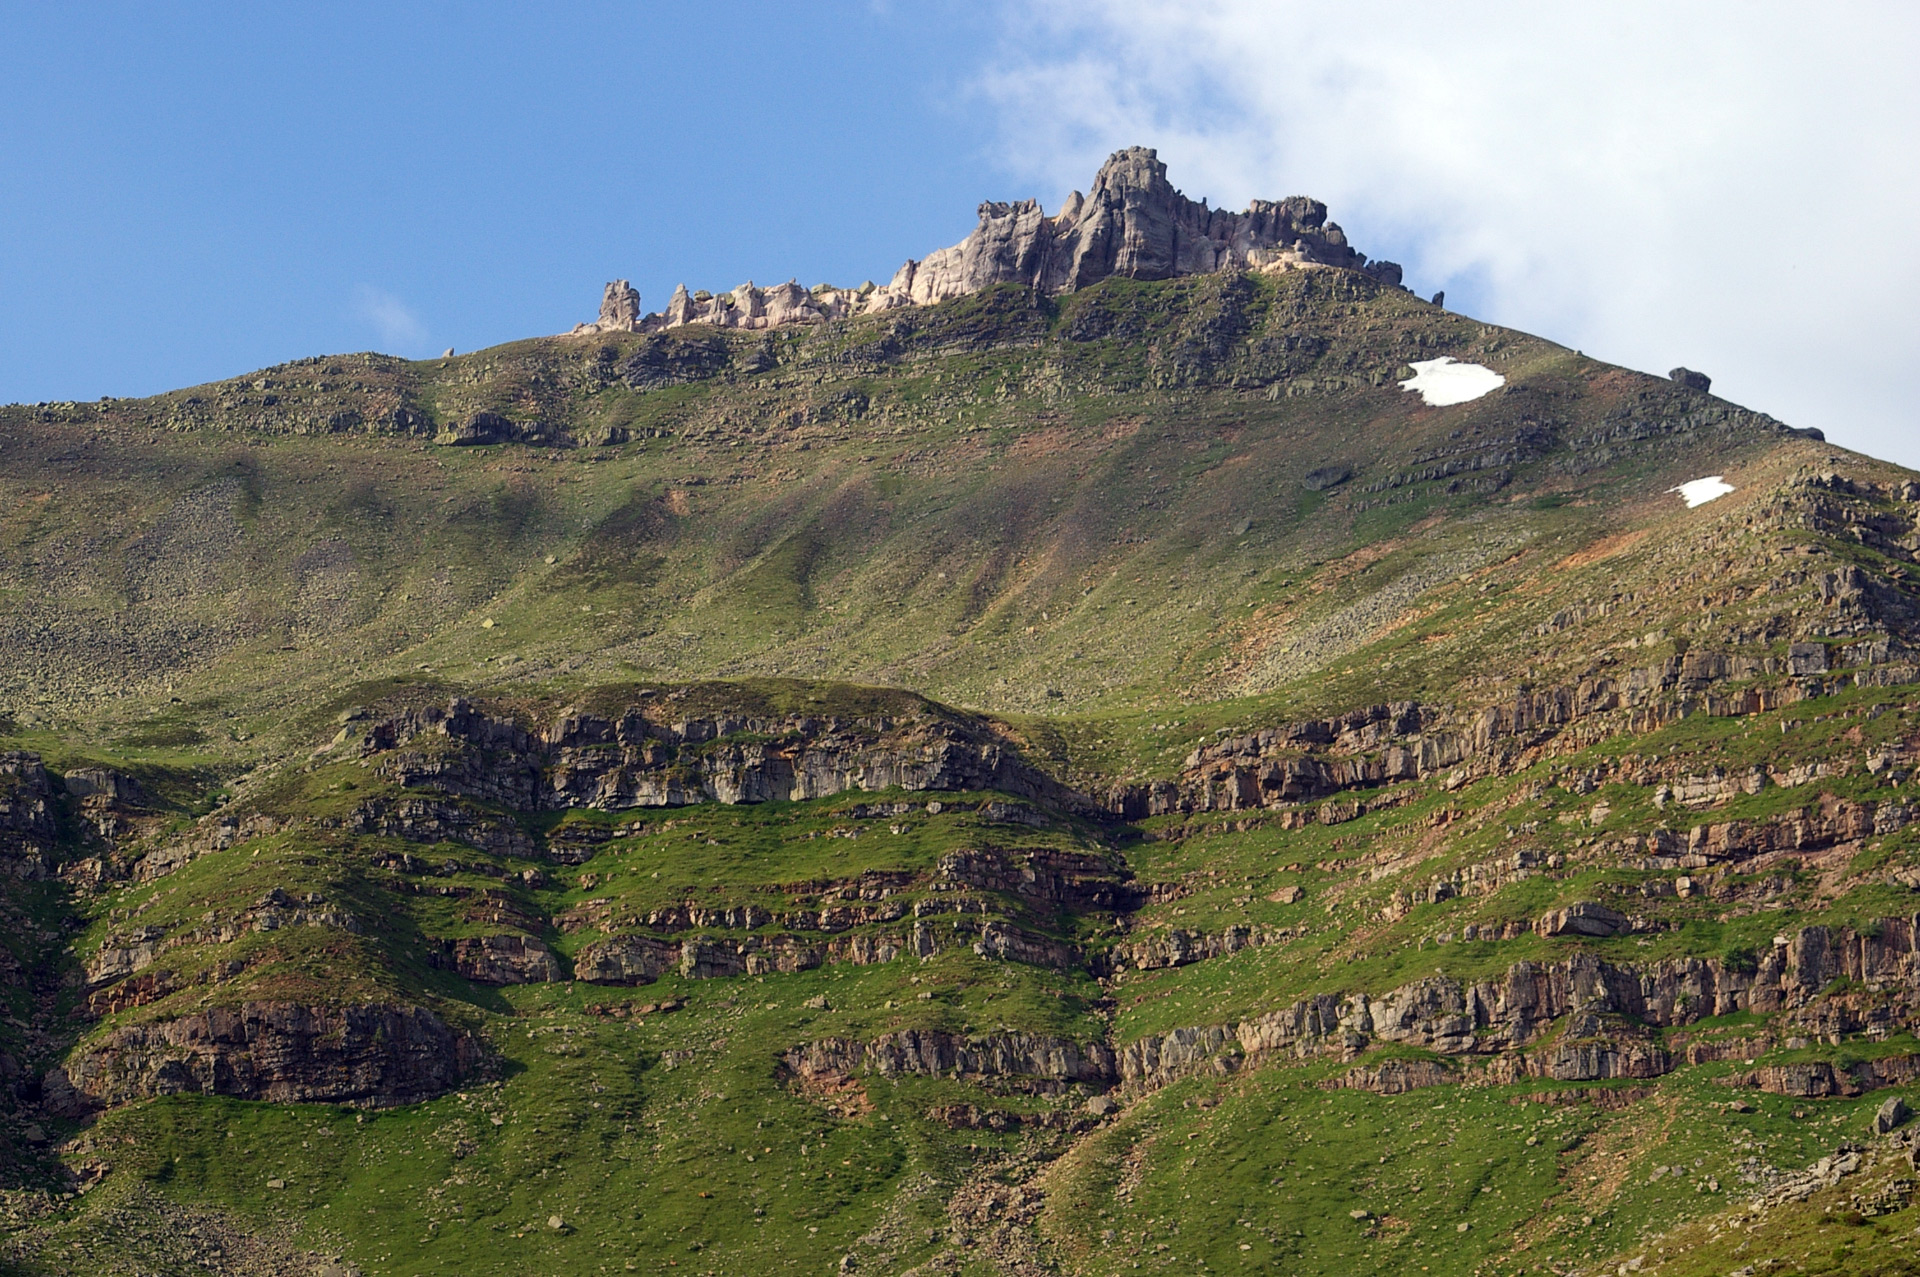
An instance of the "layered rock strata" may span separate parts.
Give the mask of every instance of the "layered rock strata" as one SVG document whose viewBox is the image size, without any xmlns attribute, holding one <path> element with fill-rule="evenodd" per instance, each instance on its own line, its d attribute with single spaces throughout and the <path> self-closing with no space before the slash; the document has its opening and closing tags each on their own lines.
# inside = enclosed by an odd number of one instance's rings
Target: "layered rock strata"
<svg viewBox="0 0 1920 1277">
<path fill-rule="evenodd" d="M 864 1070 L 884 1075 L 946 1076 L 1024 1079 L 1029 1082 L 1108 1084 L 1115 1078 L 1115 1055 L 1104 1043 L 1020 1033 L 969 1036 L 938 1031 L 908 1030 L 862 1042 L 843 1038 L 822 1039 L 788 1050 L 781 1061 L 788 1074 L 805 1082 Z"/>
<path fill-rule="evenodd" d="M 898 717 L 726 714 L 677 717 L 636 704 L 617 716 L 569 713 L 538 734 L 456 698 L 446 706 L 428 706 L 362 725 L 356 721 L 345 725 L 331 748 L 355 752 L 393 783 L 468 797 L 525 811 L 583 808 L 611 810 L 718 802 L 728 804 L 829 797 L 850 790 L 994 790 L 1072 806 L 1084 802 L 1019 757 L 1014 746 L 983 723 L 928 712 Z M 397 821 L 455 822 L 465 819 L 447 811 L 402 805 L 368 811 L 363 822 L 382 829 Z"/>
<path fill-rule="evenodd" d="M 70 1056 L 48 1081 L 56 1105 L 75 1112 L 163 1095 L 201 1094 L 280 1102 L 341 1103 L 380 1107 L 416 1102 L 444 1093 L 478 1065 L 483 1055 L 477 1040 L 452 1028 L 431 1011 L 421 1007 L 366 1005 L 334 1008 L 275 1002 L 249 1002 L 114 1030 Z"/>
<path fill-rule="evenodd" d="M 1920 918 L 1882 919 L 1875 934 L 1813 926 L 1777 939 L 1769 951 L 1747 960 L 1689 958 L 1642 964 L 1614 963 L 1585 952 L 1555 963 L 1517 962 L 1499 979 L 1468 983 L 1438 976 L 1378 995 L 1325 993 L 1238 1023 L 1182 1028 L 1140 1039 L 1117 1052 L 1120 1077 L 1127 1085 L 1150 1088 L 1198 1071 L 1230 1071 L 1257 1057 L 1354 1054 L 1380 1042 L 1422 1048 L 1444 1056 L 1503 1062 L 1497 1073 L 1578 1081 L 1660 1076 L 1674 1067 L 1674 1056 L 1645 1036 L 1644 1026 L 1672 1027 L 1739 1012 L 1784 1013 L 1811 1032 L 1828 1035 L 1889 1026 L 1915 1010 L 1911 989 L 1920 988 Z M 1860 983 L 1867 996 L 1854 999 L 1822 998 L 1829 985 L 1842 978 Z M 1565 1017 L 1565 1030 L 1535 1053 L 1520 1054 L 1544 1041 Z M 1874 1084 L 1863 1074 L 1853 1085 Z"/>
</svg>

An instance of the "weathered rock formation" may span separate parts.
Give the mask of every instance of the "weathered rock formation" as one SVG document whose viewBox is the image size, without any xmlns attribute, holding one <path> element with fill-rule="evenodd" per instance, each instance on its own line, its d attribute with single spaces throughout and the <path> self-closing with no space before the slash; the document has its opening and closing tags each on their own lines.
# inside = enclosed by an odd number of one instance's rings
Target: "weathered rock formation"
<svg viewBox="0 0 1920 1277">
<path fill-rule="evenodd" d="M 0 752 L 0 870 L 18 877 L 39 878 L 47 872 L 50 848 L 57 833 L 52 782 L 39 756 L 27 751 Z"/>
<path fill-rule="evenodd" d="M 598 317 L 594 325 L 586 326 L 589 331 L 604 332 L 625 332 L 638 331 L 642 317 L 640 309 L 640 295 L 627 280 L 615 280 L 606 285 Z"/>
<path fill-rule="evenodd" d="M 1835 648 L 1822 643 L 1792 643 L 1786 656 L 1752 656 L 1696 649 L 1613 677 L 1588 678 L 1577 684 L 1531 689 L 1501 703 L 1465 711 L 1405 701 L 1362 708 L 1334 718 L 1281 725 L 1195 749 L 1173 779 L 1112 787 L 1102 798 L 1105 809 L 1128 820 L 1168 814 L 1281 808 L 1359 789 L 1429 778 L 1461 768 L 1461 778 L 1495 773 L 1514 756 L 1557 735 L 1593 740 L 1606 730 L 1648 731 L 1696 712 L 1728 717 L 1761 713 L 1850 686 L 1913 681 L 1911 652 L 1880 639 Z M 1865 576 L 1849 566 L 1817 580 L 1823 602 L 1843 603 L 1866 594 Z M 1868 667 L 1830 681 L 1811 678 L 1847 666 Z M 1753 684 L 1759 678 L 1803 680 L 1771 686 Z M 1749 685 L 1729 693 L 1722 686 L 1737 679 Z"/>
<path fill-rule="evenodd" d="M 665 311 L 638 317 L 638 296 L 622 281 L 609 282 L 598 321 L 574 332 L 651 331 L 694 323 L 749 330 L 818 322 L 904 306 L 932 304 L 1010 282 L 1050 295 L 1070 292 L 1115 276 L 1149 281 L 1230 270 L 1329 267 L 1360 271 L 1388 285 L 1399 286 L 1402 269 L 1392 262 L 1373 262 L 1349 245 L 1340 226 L 1326 220 L 1326 205 L 1299 195 L 1275 202 L 1255 199 L 1244 213 L 1213 209 L 1173 188 L 1154 149 L 1135 147 L 1115 152 L 1101 168 L 1088 195 L 1075 191 L 1057 214 L 1048 217 L 1036 200 L 982 203 L 977 228 L 960 243 L 905 263 L 884 288 L 868 283 L 851 290 L 822 285 L 808 291 L 793 281 L 764 290 L 749 283 L 719 295 L 677 288 Z"/>
<path fill-rule="evenodd" d="M 1778 938 L 1768 952 L 1745 959 L 1691 958 L 1625 965 L 1580 952 L 1554 964 L 1515 963 L 1502 978 L 1468 984 L 1442 977 L 1427 978 L 1380 995 L 1326 993 L 1239 1023 L 1183 1028 L 1141 1039 L 1118 1052 L 1119 1074 L 1128 1085 L 1150 1087 L 1201 1070 L 1230 1070 L 1261 1056 L 1351 1054 L 1379 1041 L 1421 1048 L 1449 1057 L 1507 1058 L 1507 1073 L 1569 1081 L 1658 1076 L 1672 1069 L 1675 1060 L 1639 1026 L 1677 1026 L 1736 1012 L 1783 1013 L 1815 1034 L 1849 1033 L 1902 1020 L 1916 1009 L 1912 990 L 1920 986 L 1920 918 L 1891 918 L 1869 933 L 1815 926 Z M 1848 1083 L 1830 1070 L 1803 1081 L 1808 1088 L 1885 1085 L 1861 1074 Z M 1842 978 L 1860 983 L 1866 993 L 1852 1000 L 1821 997 L 1830 984 Z M 1514 1055 L 1542 1041 L 1564 1017 L 1566 1029 L 1533 1056 Z M 1802 1084 L 1783 1076 L 1768 1089 Z"/>
<path fill-rule="evenodd" d="M 49 1092 L 56 1105 L 74 1111 L 171 1094 L 204 1094 L 283 1102 L 345 1103 L 381 1107 L 416 1102 L 443 1093 L 476 1067 L 482 1055 L 478 1041 L 453 1029 L 432 1012 L 420 1007 L 368 1005 L 333 1008 L 270 1002 L 248 1002 L 238 1006 L 217 1008 L 161 1022 L 122 1027 L 79 1049 L 49 1079 Z"/>
<path fill-rule="evenodd" d="M 967 1036 L 937 1031 L 906 1030 L 863 1042 L 841 1038 L 822 1039 L 788 1050 L 781 1061 L 790 1075 L 805 1081 L 866 1070 L 883 1075 L 965 1076 L 1020 1079 L 1043 1083 L 1083 1083 L 1105 1086 L 1115 1079 L 1115 1055 L 1104 1043 L 1020 1033 Z"/>
<path fill-rule="evenodd" d="M 1866 1091 L 1894 1085 L 1908 1085 L 1920 1076 L 1920 1057 L 1906 1055 L 1857 1062 L 1850 1065 L 1822 1061 L 1764 1066 L 1727 1078 L 1732 1084 L 1751 1086 L 1770 1093 L 1803 1098 L 1825 1098 L 1839 1096 L 1857 1096 Z"/>
<path fill-rule="evenodd" d="M 617 716 L 570 713 L 537 735 L 511 721 L 490 716 L 457 698 L 447 706 L 408 711 L 364 727 L 348 723 L 332 748 L 356 750 L 374 769 L 397 784 L 475 798 L 524 811 L 582 808 L 613 810 L 719 802 L 728 804 L 827 797 L 850 790 L 993 790 L 1078 806 L 1081 800 L 1020 758 L 1014 746 L 982 722 L 928 712 L 899 718 L 730 714 L 672 717 L 669 707 L 633 706 Z M 383 830 L 396 824 L 476 828 L 463 814 L 435 806 L 398 804 L 368 810 L 363 823 Z M 452 835 L 473 840 L 483 835 L 464 831 Z"/>
<path fill-rule="evenodd" d="M 509 933 L 465 938 L 453 942 L 450 966 L 462 976 L 477 983 L 497 985 L 511 985 L 555 982 L 565 979 L 565 970 L 559 959 L 538 938 Z"/>
</svg>

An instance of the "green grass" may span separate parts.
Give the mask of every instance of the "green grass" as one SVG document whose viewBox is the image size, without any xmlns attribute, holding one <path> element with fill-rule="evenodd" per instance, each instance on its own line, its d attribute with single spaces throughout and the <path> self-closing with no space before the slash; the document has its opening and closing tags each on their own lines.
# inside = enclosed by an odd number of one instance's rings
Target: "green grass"
<svg viewBox="0 0 1920 1277">
<path fill-rule="evenodd" d="M 1915 827 L 1753 863 L 1650 867 L 1644 838 L 1909 797 L 1863 764 L 1920 736 L 1913 688 L 1794 681 L 1780 667 L 1791 636 L 1907 638 L 1906 472 L 1849 457 L 1852 496 L 1805 483 L 1834 454 L 1749 413 L 1340 274 L 1298 273 L 1105 285 L 1039 303 L 1017 288 L 815 328 L 527 340 L 442 362 L 343 354 L 145 400 L 0 411 L 0 622 L 0 748 L 35 750 L 56 775 L 94 765 L 135 776 L 152 800 L 108 844 L 79 803 L 56 794 L 59 878 L 7 880 L 3 1049 L 29 1077 L 131 1025 L 249 1001 L 421 1005 L 486 1039 L 492 1061 L 458 1093 L 386 1112 L 165 1096 L 50 1125 L 51 1147 L 0 1115 L 10 1190 L 58 1187 L 59 1165 L 113 1164 L 102 1183 L 11 1229 L 29 1271 L 61 1271 L 69 1241 L 103 1249 L 155 1200 L 286 1230 L 371 1272 L 744 1271 L 994 1271 L 997 1226 L 948 1204 L 1024 1184 L 1046 1195 L 1027 1239 L 1062 1270 L 1509 1273 L 1645 1261 L 1642 1272 L 1729 1272 L 1768 1248 L 1809 1270 L 1900 1271 L 1905 1214 L 1846 1224 L 1845 1190 L 1718 1234 L 1747 1157 L 1794 1169 L 1860 1135 L 1878 1097 L 1810 1103 L 1721 1086 L 1736 1064 L 1686 1066 L 1652 1084 L 1489 1083 L 1485 1068 L 1401 1097 L 1323 1086 L 1351 1067 L 1431 1055 L 1369 1041 L 1353 1059 L 1276 1057 L 1172 1082 L 1095 1125 L 1084 1090 L 1029 1078 L 861 1075 L 814 1093 L 784 1075 L 783 1053 L 824 1037 L 1025 1033 L 1107 1045 L 1269 1014 L 1312 994 L 1377 995 L 1437 975 L 1468 984 L 1585 952 L 1625 968 L 1699 957 L 1748 968 L 1785 932 L 1912 916 Z M 906 749 L 933 749 L 937 729 L 987 736 L 1092 797 L 1181 776 L 1191 750 L 1228 738 L 1401 700 L 1422 703 L 1433 735 L 1477 742 L 1460 768 L 1264 812 L 1202 810 L 1130 822 L 1053 810 L 1041 828 L 988 820 L 973 805 L 1006 795 L 852 792 L 814 802 L 619 811 L 529 810 L 399 788 L 356 754 L 369 724 L 459 696 L 538 734 L 567 713 L 818 720 L 673 751 L 683 772 L 720 747 L 792 744 L 825 722 L 894 723 Z M 922 910 L 948 943 L 932 958 L 630 988 L 472 985 L 449 968 L 453 942 L 507 932 L 537 938 L 567 963 L 606 936 L 825 941 L 811 926 L 650 927 L 646 915 L 680 905 L 815 913 L 885 876 L 900 916 L 854 923 L 852 936 L 900 935 Z M 1151 902 L 1080 913 L 942 880 L 943 858 L 991 848 L 1021 863 L 1087 857 Z M 1765 1037 L 1769 1061 L 1859 1061 L 1920 1051 L 1905 1029 L 1786 1050 L 1798 1022 L 1744 1013 L 1657 1030 L 1665 1044 Z M 426 799 L 525 838 L 529 856 L 352 832 L 362 807 Z M 83 1015 L 85 963 L 153 932 L 172 991 L 98 1019 Z M 1268 943 L 1184 967 L 1093 977 L 1113 945 L 1247 927 Z M 1396 388 L 1408 360 L 1444 353 L 1497 367 L 1504 393 L 1430 410 Z M 1815 762 L 1830 774 L 1690 808 L 1653 799 L 1674 778 Z M 1079 946 L 1089 960 L 1061 971 L 980 957 L 964 928 L 992 920 Z M 427 442 L 479 410 L 568 431 L 573 446 L 449 447 Z M 1534 934 L 1542 913 L 1586 899 L 1635 915 L 1642 929 L 1600 942 Z M 274 823 L 153 879 L 150 859 L 226 818 Z M 1736 496 L 1687 512 L 1665 492 L 1699 472 L 1734 475 Z M 1871 604 L 1821 604 L 1818 578 L 1851 564 L 1872 576 Z M 1758 663 L 1708 689 L 1679 682 L 1695 653 Z M 331 923 L 255 926 L 276 890 Z M 1762 714 L 1705 712 L 1753 688 L 1780 701 Z M 1542 718 L 1562 691 L 1584 702 L 1573 724 Z M 1301 481 L 1327 464 L 1353 475 L 1322 492 Z M 1377 760 L 1386 742 L 1347 740 L 1339 757 Z M 1515 940 L 1463 940 L 1467 927 L 1519 927 Z M 994 1120 L 966 1127 L 933 1114 L 969 1106 Z M 1812 1010 L 1881 996 L 1844 985 Z M 406 748 L 451 756 L 459 746 L 429 733 Z"/>
</svg>

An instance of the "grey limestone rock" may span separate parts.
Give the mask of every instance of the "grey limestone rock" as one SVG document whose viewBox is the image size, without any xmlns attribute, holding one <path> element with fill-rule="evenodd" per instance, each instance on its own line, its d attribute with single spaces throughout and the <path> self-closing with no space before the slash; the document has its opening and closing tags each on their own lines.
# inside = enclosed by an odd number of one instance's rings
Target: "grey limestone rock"
<svg viewBox="0 0 1920 1277">
<path fill-rule="evenodd" d="M 1683 367 L 1672 368 L 1669 375 L 1672 380 L 1691 389 L 1705 393 L 1710 390 L 1711 378 L 1706 374 Z"/>
<path fill-rule="evenodd" d="M 1536 925 L 1536 931 L 1543 936 L 1574 935 L 1600 937 L 1615 935 L 1632 929 L 1630 921 L 1624 914 L 1594 902 L 1577 902 L 1564 908 L 1549 911 Z"/>
<path fill-rule="evenodd" d="M 605 288 L 598 318 L 593 328 L 602 332 L 637 331 L 642 317 L 639 294 L 626 279 L 610 281 Z"/>
<path fill-rule="evenodd" d="M 1036 200 L 982 203 L 976 229 L 959 243 L 904 264 L 886 286 L 802 288 L 794 281 L 763 290 L 750 281 L 726 294 L 691 293 L 679 285 L 664 311 L 640 317 L 637 296 L 620 280 L 608 285 L 599 320 L 574 332 L 651 331 L 691 324 L 750 329 L 819 322 L 906 306 L 931 304 L 1012 282 L 1049 295 L 1071 292 L 1113 276 L 1149 280 L 1244 269 L 1342 268 L 1361 272 L 1398 288 L 1402 269 L 1392 262 L 1373 262 L 1351 247 L 1323 203 L 1300 195 L 1277 201 L 1255 200 L 1242 213 L 1211 208 L 1174 188 L 1153 148 L 1133 147 L 1116 152 L 1104 163 L 1087 195 L 1075 191 L 1057 213 L 1048 217 Z"/>
<path fill-rule="evenodd" d="M 1901 1126 L 1911 1115 L 1911 1111 L 1902 1097 L 1895 1096 L 1886 1100 L 1879 1108 L 1872 1121 L 1872 1128 L 1875 1134 L 1886 1134 Z"/>
</svg>

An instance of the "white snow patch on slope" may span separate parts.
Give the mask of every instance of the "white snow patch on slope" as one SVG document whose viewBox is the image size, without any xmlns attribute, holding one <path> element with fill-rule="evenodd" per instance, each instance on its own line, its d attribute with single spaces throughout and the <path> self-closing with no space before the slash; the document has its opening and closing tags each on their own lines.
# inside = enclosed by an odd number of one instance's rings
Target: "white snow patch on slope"
<svg viewBox="0 0 1920 1277">
<path fill-rule="evenodd" d="M 1432 360 L 1410 362 L 1416 376 L 1398 383 L 1405 390 L 1420 393 L 1425 403 L 1431 406 L 1448 406 L 1467 402 L 1482 397 L 1505 383 L 1505 377 L 1481 365 L 1457 362 L 1449 355 Z"/>
<path fill-rule="evenodd" d="M 1696 507 L 1736 490 L 1733 486 L 1726 483 L 1722 475 L 1714 475 L 1684 483 L 1667 491 L 1680 494 L 1689 509 Z"/>
</svg>

